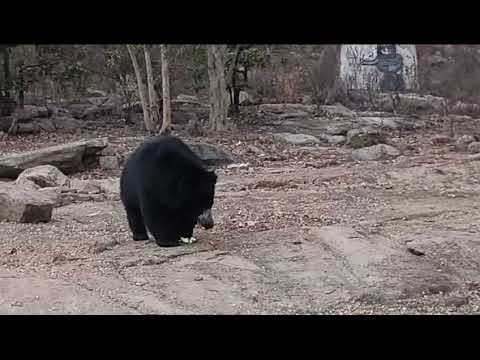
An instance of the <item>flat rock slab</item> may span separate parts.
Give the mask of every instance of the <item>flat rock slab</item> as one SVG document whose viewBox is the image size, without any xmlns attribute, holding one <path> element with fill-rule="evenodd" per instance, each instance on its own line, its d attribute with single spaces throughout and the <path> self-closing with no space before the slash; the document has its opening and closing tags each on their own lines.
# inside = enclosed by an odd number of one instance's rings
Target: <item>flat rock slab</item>
<svg viewBox="0 0 480 360">
<path fill-rule="evenodd" d="M 56 167 L 66 174 L 69 174 L 77 171 L 85 166 L 91 158 L 108 146 L 108 142 L 106 138 L 100 138 L 98 139 L 86 140 L 54 146 L 18 154 L 5 155 L 0 158 L 0 177 L 14 179 L 23 171 L 30 168 L 42 165 L 52 165 Z"/>
<path fill-rule="evenodd" d="M 91 315 L 96 314 L 100 315 L 111 314 L 139 314 L 139 312 L 127 307 L 124 307 L 108 301 L 108 298 L 103 297 L 98 294 L 78 286 L 67 283 L 61 280 L 52 279 L 36 276 L 31 276 L 4 270 L 0 270 L 0 315 L 45 315 L 86 314 Z"/>
<path fill-rule="evenodd" d="M 472 278 L 478 276 L 479 270 L 472 267 L 473 256 L 469 256 L 468 249 L 474 235 L 470 234 L 470 239 L 457 237 L 457 240 L 465 241 L 465 247 L 449 248 L 451 259 L 457 260 L 452 273 L 439 271 L 438 252 L 433 256 L 416 256 L 408 252 L 406 244 L 380 236 L 363 236 L 352 228 L 334 225 L 319 228 L 293 229 L 289 232 L 267 231 L 222 240 L 221 249 L 206 249 L 206 244 L 200 242 L 196 245 L 169 249 L 159 249 L 154 244 L 148 245 L 148 255 L 139 248 L 125 247 L 112 250 L 126 280 L 139 285 L 148 284 L 162 301 L 162 309 L 178 313 L 212 314 L 285 313 L 320 312 L 328 307 L 355 300 L 378 303 L 388 303 L 401 299 L 435 293 L 452 291 L 462 284 L 465 277 Z M 136 296 L 133 288 L 129 293 L 129 298 Z M 79 276 L 91 278 L 90 274 L 79 274 Z M 100 287 L 110 288 L 106 281 Z"/>
</svg>

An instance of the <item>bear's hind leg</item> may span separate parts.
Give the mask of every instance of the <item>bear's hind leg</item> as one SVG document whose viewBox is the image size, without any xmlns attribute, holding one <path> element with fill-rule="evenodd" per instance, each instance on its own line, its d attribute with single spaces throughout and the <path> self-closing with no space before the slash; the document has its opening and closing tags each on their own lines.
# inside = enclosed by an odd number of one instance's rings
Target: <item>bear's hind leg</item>
<svg viewBox="0 0 480 360">
<path fill-rule="evenodd" d="M 127 208 L 126 210 L 128 223 L 131 230 L 134 241 L 143 241 L 148 240 L 148 236 L 140 210 L 132 208 Z"/>
<path fill-rule="evenodd" d="M 155 206 L 149 208 L 148 205 L 144 207 L 142 212 L 144 215 L 145 224 L 151 234 L 154 237 L 156 244 L 162 247 L 166 247 L 179 246 L 180 235 L 174 220 L 170 218 L 158 213 L 158 209 L 155 208 Z"/>
</svg>

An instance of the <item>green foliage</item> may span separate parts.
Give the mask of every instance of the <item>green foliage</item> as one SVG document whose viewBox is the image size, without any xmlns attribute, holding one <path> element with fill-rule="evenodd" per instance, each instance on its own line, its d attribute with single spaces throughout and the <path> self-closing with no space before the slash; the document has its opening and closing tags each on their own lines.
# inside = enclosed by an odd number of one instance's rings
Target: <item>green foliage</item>
<svg viewBox="0 0 480 360">
<path fill-rule="evenodd" d="M 257 47 L 249 46 L 245 45 L 241 45 L 240 52 L 238 60 L 238 67 L 242 67 L 248 69 L 253 67 L 257 67 L 264 68 L 267 63 L 267 57 L 264 49 Z M 229 45 L 228 48 L 229 48 L 226 57 L 226 64 L 227 73 L 234 60 L 236 49 L 236 45 Z"/>
<path fill-rule="evenodd" d="M 181 57 L 188 60 L 187 69 L 190 71 L 194 89 L 198 91 L 199 90 L 206 87 L 208 84 L 208 67 L 207 69 L 208 60 L 206 47 L 203 45 L 183 45 L 171 50 L 174 54 L 173 59 Z"/>
</svg>

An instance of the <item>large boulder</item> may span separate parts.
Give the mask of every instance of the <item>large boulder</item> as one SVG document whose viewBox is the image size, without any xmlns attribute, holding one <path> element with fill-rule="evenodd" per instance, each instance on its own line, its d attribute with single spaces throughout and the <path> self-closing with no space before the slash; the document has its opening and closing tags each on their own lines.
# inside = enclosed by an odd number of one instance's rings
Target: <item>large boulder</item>
<svg viewBox="0 0 480 360">
<path fill-rule="evenodd" d="M 50 222 L 52 215 L 52 211 L 55 204 L 51 197 L 39 191 L 8 183 L 0 183 L 0 221 L 8 221 L 26 223 Z"/>
<path fill-rule="evenodd" d="M 375 129 L 368 127 L 353 129 L 347 132 L 347 140 L 346 144 L 351 147 L 355 149 L 376 145 L 384 142 L 385 141 L 384 137 L 381 132 Z"/>
<path fill-rule="evenodd" d="M 31 168 L 24 171 L 19 175 L 16 181 L 16 185 L 21 185 L 26 182 L 32 182 L 41 188 L 52 187 L 60 187 L 69 186 L 70 179 L 54 166 L 50 165 L 43 165 Z"/>
<path fill-rule="evenodd" d="M 207 166 L 221 166 L 230 164 L 236 162 L 236 160 L 234 156 L 212 145 L 201 143 L 188 143 L 187 145 L 198 155 Z"/>
<path fill-rule="evenodd" d="M 98 153 L 108 146 L 108 142 L 106 138 L 97 138 L 99 139 L 84 140 L 45 148 L 23 153 L 7 155 L 0 157 L 0 177 L 16 179 L 19 174 L 23 171 L 30 168 L 42 165 L 53 165 L 66 174 L 77 172 L 98 163 Z"/>
<path fill-rule="evenodd" d="M 352 152 L 352 159 L 359 161 L 369 161 L 389 159 L 394 158 L 400 155 L 400 151 L 392 146 L 383 144 L 376 145 L 358 149 Z"/>
</svg>

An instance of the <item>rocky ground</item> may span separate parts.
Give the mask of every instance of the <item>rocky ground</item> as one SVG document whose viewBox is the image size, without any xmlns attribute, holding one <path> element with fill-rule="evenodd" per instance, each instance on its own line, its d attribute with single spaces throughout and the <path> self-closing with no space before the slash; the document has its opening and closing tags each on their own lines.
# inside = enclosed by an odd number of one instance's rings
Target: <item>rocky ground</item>
<svg viewBox="0 0 480 360">
<path fill-rule="evenodd" d="M 139 243 L 131 241 L 123 209 L 115 197 L 87 199 L 54 208 L 51 222 L 42 224 L 0 223 L 0 314 L 397 314 L 474 314 L 480 312 L 480 158 L 459 139 L 464 135 L 478 134 L 478 120 L 462 118 L 444 125 L 425 120 L 383 118 L 381 132 L 362 129 L 365 138 L 341 128 L 352 122 L 346 113 L 334 121 L 314 122 L 296 114 L 269 122 L 262 118 L 262 125 L 239 130 L 223 137 L 191 137 L 187 139 L 213 144 L 234 154 L 239 159 L 235 165 L 218 169 L 219 180 L 214 211 L 216 225 L 212 230 L 195 229 L 199 243 L 168 249 L 157 247 L 154 242 Z M 87 137 L 88 132 L 63 136 L 59 134 L 8 137 L 1 145 L 4 152 L 19 152 Z M 123 157 L 141 141 L 130 129 L 120 128 L 95 130 L 95 137 L 107 136 L 110 142 Z M 108 179 L 116 183 L 119 171 L 95 169 L 68 176 L 73 180 Z M 356 114 L 363 126 L 378 122 L 378 114 Z M 398 151 L 364 150 L 380 143 Z M 366 159 L 353 155 L 358 149 L 369 152 Z"/>
</svg>

